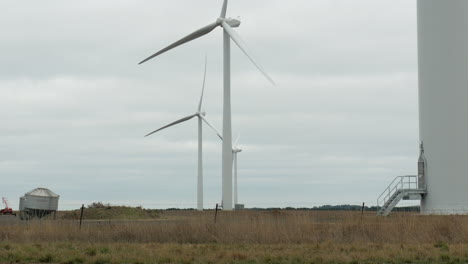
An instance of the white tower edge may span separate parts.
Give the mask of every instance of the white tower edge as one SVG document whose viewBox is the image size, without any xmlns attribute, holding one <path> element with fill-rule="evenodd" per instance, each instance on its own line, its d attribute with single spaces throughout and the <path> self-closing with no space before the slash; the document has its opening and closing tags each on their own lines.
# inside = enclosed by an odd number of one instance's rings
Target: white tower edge
<svg viewBox="0 0 468 264">
<path fill-rule="evenodd" d="M 421 214 L 468 214 L 468 120 L 468 0 L 452 0 L 448 1 L 432 0 L 418 0 L 417 4 L 418 18 L 418 44 L 420 139 L 424 144 L 424 153 L 427 161 L 425 177 L 427 193 L 421 200 Z"/>
<path fill-rule="evenodd" d="M 224 74 L 223 119 L 223 124 L 222 157 L 222 202 L 223 210 L 233 210 L 232 197 L 232 141 L 231 118 L 231 92 L 230 59 L 230 44 L 231 38 L 224 28 L 223 30 L 223 43 L 224 47 L 223 51 L 224 63 Z"/>
<path fill-rule="evenodd" d="M 202 161 L 203 153 L 203 145 L 202 141 L 203 139 L 202 124 L 202 120 L 199 116 L 197 119 L 198 123 L 198 168 L 197 189 L 197 210 L 199 211 L 203 211 L 203 159 Z"/>
<path fill-rule="evenodd" d="M 234 205 L 236 206 L 238 203 L 238 190 L 237 173 L 237 148 L 236 151 L 233 152 L 233 163 L 234 173 Z"/>
</svg>

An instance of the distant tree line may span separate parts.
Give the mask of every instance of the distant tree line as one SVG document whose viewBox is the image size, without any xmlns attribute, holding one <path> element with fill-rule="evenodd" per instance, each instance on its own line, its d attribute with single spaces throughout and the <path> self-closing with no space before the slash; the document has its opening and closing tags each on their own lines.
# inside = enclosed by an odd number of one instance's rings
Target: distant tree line
<svg viewBox="0 0 468 264">
<path fill-rule="evenodd" d="M 261 207 L 246 208 L 243 210 L 269 211 L 284 210 L 294 211 L 293 210 L 321 211 L 362 211 L 362 205 L 352 205 L 346 204 L 344 205 L 326 205 L 310 207 L 278 207 L 260 208 Z M 392 211 L 405 212 L 420 212 L 420 206 L 409 206 L 407 207 L 395 207 Z M 193 211 L 196 209 L 190 208 L 167 208 L 166 211 Z M 379 207 L 375 206 L 364 206 L 364 211 L 377 211 Z M 210 210 L 215 210 L 213 209 L 207 209 Z"/>
</svg>

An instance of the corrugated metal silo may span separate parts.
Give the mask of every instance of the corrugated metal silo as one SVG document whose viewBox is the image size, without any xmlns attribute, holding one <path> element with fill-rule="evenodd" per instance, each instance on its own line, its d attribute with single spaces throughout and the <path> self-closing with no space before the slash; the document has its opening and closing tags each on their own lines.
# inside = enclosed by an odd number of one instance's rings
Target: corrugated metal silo
<svg viewBox="0 0 468 264">
<path fill-rule="evenodd" d="M 21 217 L 24 219 L 29 219 L 35 217 L 41 218 L 42 217 L 54 213 L 58 210 L 58 204 L 59 196 L 50 190 L 46 188 L 37 188 L 27 193 L 22 197 L 20 199 L 20 205 Z"/>
</svg>

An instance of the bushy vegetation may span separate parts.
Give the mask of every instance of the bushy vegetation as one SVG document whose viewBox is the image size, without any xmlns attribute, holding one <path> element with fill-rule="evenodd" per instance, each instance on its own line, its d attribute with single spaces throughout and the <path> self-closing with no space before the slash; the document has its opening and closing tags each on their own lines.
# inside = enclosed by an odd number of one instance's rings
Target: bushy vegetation
<svg viewBox="0 0 468 264">
<path fill-rule="evenodd" d="M 96 202 L 87 206 L 84 210 L 83 215 L 83 219 L 88 220 L 134 220 L 154 219 L 159 218 L 160 210 L 150 209 L 145 209 L 141 207 L 115 206 L 108 204 L 104 204 L 101 202 Z M 76 209 L 78 210 L 67 211 L 60 214 L 60 219 L 75 220 L 80 219 L 81 209 Z"/>
</svg>

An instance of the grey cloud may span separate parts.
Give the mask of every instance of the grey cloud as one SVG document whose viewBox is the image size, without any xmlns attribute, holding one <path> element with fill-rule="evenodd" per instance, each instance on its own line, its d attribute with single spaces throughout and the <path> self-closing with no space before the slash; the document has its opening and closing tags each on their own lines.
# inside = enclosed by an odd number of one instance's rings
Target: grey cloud
<svg viewBox="0 0 468 264">
<path fill-rule="evenodd" d="M 192 120 L 148 138 L 142 138 L 148 132 L 195 111 L 201 90 L 204 53 L 209 53 L 208 75 L 204 108 L 215 125 L 221 129 L 222 101 L 222 69 L 221 30 L 170 52 L 151 62 L 138 66 L 140 60 L 173 41 L 210 22 L 219 14 L 220 1 L 178 1 L 83 1 L 72 3 L 57 1 L 3 2 L 0 11 L 1 51 L 0 73 L 0 119 L 0 170 L 8 187 L 5 194 L 15 206 L 20 195 L 38 186 L 49 187 L 62 196 L 62 208 L 74 208 L 91 201 L 137 204 L 144 204 L 148 207 L 193 206 L 195 198 L 196 170 L 196 122 Z M 233 135 L 241 134 L 240 146 L 245 150 L 239 155 L 240 198 L 247 206 L 312 205 L 322 203 L 372 202 L 394 176 L 414 173 L 418 142 L 415 1 L 253 1 L 230 1 L 230 16 L 240 15 L 243 23 L 238 31 L 258 59 L 279 85 L 272 87 L 233 44 Z M 220 200 L 220 142 L 206 126 L 204 132 L 206 200 L 210 207 Z"/>
</svg>

